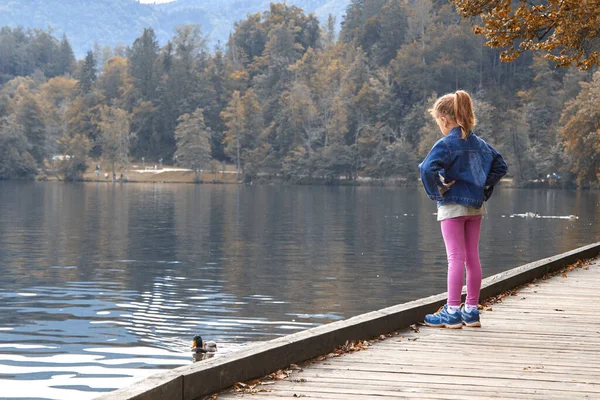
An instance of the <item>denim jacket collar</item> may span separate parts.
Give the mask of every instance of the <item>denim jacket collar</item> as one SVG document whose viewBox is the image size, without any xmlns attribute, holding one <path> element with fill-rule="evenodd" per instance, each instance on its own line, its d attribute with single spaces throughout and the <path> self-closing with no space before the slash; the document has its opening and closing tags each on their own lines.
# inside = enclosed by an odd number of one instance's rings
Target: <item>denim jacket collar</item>
<svg viewBox="0 0 600 400">
<path fill-rule="evenodd" d="M 454 137 L 461 138 L 462 136 L 462 131 L 460 126 L 454 128 L 448 133 L 447 137 Z"/>
</svg>

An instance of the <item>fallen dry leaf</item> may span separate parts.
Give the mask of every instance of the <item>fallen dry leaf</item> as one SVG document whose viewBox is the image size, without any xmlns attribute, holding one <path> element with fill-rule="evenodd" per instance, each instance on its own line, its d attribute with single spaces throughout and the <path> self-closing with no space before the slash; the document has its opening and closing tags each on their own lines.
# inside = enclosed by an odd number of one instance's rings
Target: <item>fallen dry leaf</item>
<svg viewBox="0 0 600 400">
<path fill-rule="evenodd" d="M 525 370 L 535 370 L 544 369 L 544 367 L 542 366 L 529 366 L 522 369 Z"/>
</svg>

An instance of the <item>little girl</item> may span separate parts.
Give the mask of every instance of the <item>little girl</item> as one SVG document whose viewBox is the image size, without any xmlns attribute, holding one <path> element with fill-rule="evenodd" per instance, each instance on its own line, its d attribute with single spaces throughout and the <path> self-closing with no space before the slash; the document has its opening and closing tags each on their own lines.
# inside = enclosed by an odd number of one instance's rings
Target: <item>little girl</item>
<svg viewBox="0 0 600 400">
<path fill-rule="evenodd" d="M 470 327 L 481 327 L 478 309 L 477 310 L 482 279 L 482 272 L 479 257 L 479 239 L 482 215 L 484 211 L 483 203 L 489 199 L 495 186 L 507 171 L 507 166 L 501 155 L 483 140 L 474 134 L 472 130 L 476 123 L 470 95 L 463 90 L 444 95 L 436 101 L 430 112 L 435 119 L 444 137 L 435 144 L 425 159 L 419 166 L 422 182 L 429 197 L 438 202 L 438 219 L 441 223 L 441 229 L 445 244 L 448 262 L 448 297 L 447 304 L 434 314 L 425 315 L 425 324 L 436 327 L 461 328 L 463 324 Z M 460 308 L 465 264 L 467 273 L 467 294 L 465 307 Z"/>
</svg>

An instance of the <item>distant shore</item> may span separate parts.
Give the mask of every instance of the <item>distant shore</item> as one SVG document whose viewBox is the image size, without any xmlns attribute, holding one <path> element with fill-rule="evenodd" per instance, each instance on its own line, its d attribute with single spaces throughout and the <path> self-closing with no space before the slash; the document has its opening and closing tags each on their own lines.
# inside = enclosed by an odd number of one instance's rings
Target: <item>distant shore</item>
<svg viewBox="0 0 600 400">
<path fill-rule="evenodd" d="M 143 165 L 132 164 L 129 170 L 117 169 L 113 180 L 112 171 L 103 169 L 96 171 L 96 164 L 91 162 L 86 172 L 82 174 L 81 182 L 134 183 L 185 183 L 196 184 L 200 183 L 229 184 L 287 184 L 310 185 L 357 186 L 419 187 L 421 182 L 417 179 L 408 179 L 400 176 L 383 178 L 376 178 L 359 176 L 357 180 L 350 180 L 343 177 L 334 181 L 326 181 L 317 177 L 308 177 L 293 181 L 287 181 L 280 174 L 273 172 L 261 172 L 251 181 L 245 181 L 242 173 L 238 175 L 235 165 L 223 164 L 216 170 L 201 170 L 198 178 L 193 170 L 173 166 Z M 500 184 L 504 187 L 543 189 L 542 188 L 566 189 L 577 188 L 567 185 L 566 187 L 556 182 L 550 182 L 543 179 L 517 184 L 513 178 L 503 178 Z M 36 180 L 51 181 L 61 181 L 62 179 L 48 170 L 46 175 L 39 175 Z"/>
<path fill-rule="evenodd" d="M 243 182 L 243 177 L 238 175 L 234 168 L 229 168 L 218 172 L 200 171 L 199 182 L 193 170 L 171 167 L 159 168 L 135 169 L 127 171 L 116 171 L 114 180 L 111 172 L 101 170 L 97 173 L 92 168 L 83 174 L 81 182 L 133 183 L 185 183 L 192 184 L 203 183 L 226 184 L 240 184 L 244 183 L 261 184 L 287 183 L 292 184 L 308 185 L 369 186 L 412 187 L 420 186 L 419 180 L 408 180 L 400 177 L 378 178 L 360 177 L 356 180 L 339 179 L 333 182 L 326 182 L 317 178 L 309 178 L 296 182 L 288 182 L 278 175 L 261 174 L 251 182 Z M 501 183 L 505 187 L 515 187 L 512 178 L 504 178 Z M 49 174 L 37 180 L 54 181 L 61 181 L 58 177 Z"/>
</svg>

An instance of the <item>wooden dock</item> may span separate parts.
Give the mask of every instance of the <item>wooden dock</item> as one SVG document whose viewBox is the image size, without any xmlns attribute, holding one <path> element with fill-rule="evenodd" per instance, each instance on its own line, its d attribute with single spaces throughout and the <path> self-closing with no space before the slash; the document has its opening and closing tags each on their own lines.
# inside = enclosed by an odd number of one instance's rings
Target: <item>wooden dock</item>
<svg viewBox="0 0 600 400">
<path fill-rule="evenodd" d="M 436 399 L 600 399 L 600 259 L 596 259 L 589 265 L 531 283 L 487 306 L 481 314 L 483 328 L 443 329 L 420 326 L 398 332 L 381 340 L 374 341 L 358 351 L 330 355 L 311 362 L 280 371 L 274 380 L 262 379 L 260 385 L 252 381 L 249 386 L 238 385 L 238 390 L 219 393 L 218 399 L 262 398 L 293 399 L 368 400 L 389 398 Z"/>
</svg>

